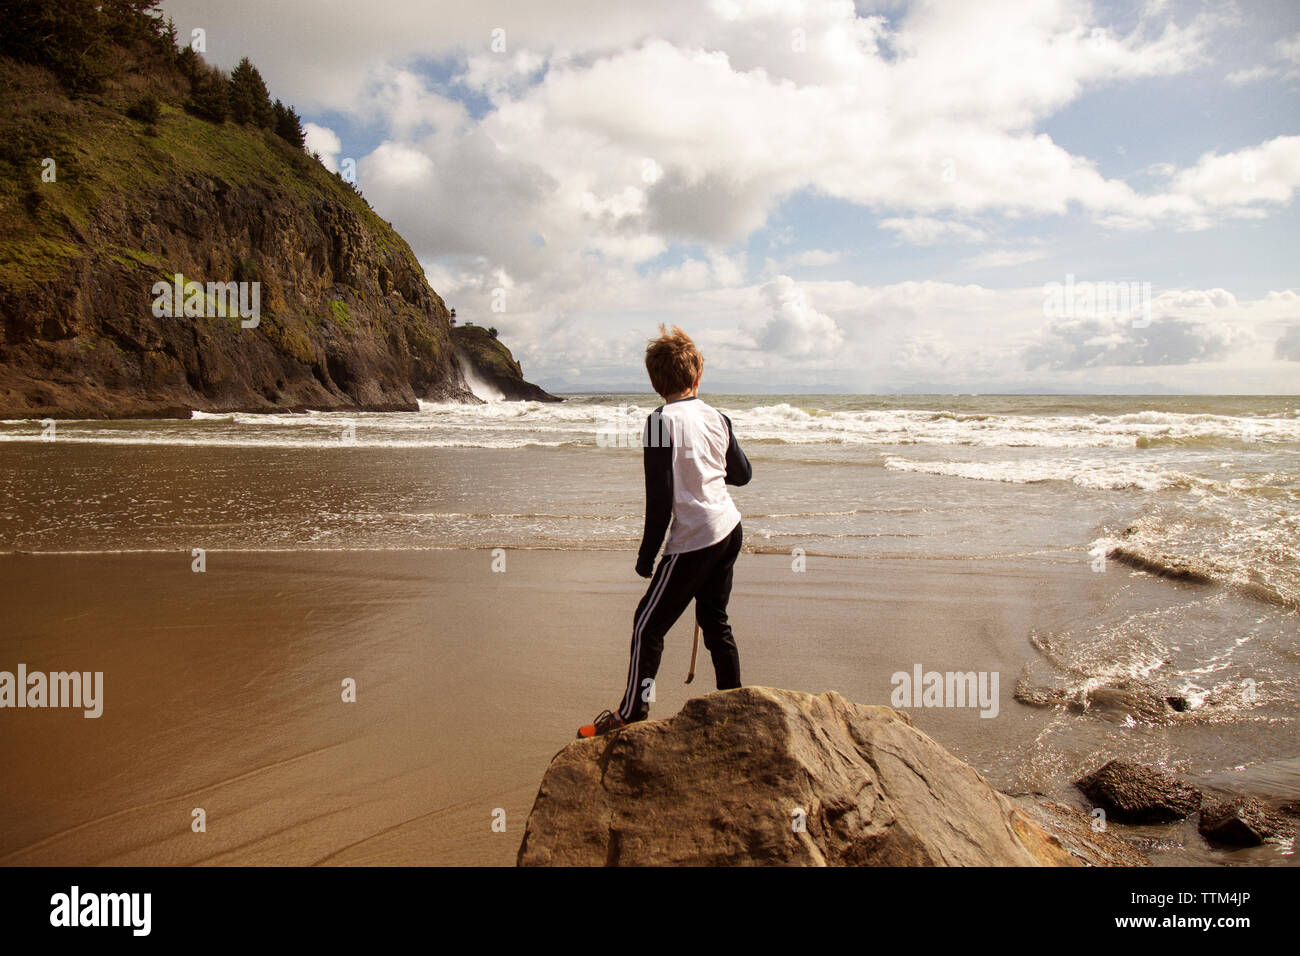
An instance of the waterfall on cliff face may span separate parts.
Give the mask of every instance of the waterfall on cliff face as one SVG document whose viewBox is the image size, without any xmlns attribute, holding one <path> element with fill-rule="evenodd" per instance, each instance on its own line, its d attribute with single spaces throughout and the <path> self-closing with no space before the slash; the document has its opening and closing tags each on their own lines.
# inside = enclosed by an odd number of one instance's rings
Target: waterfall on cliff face
<svg viewBox="0 0 1300 956">
<path fill-rule="evenodd" d="M 488 402 L 502 401 L 506 398 L 503 393 L 482 379 L 477 373 L 470 357 L 462 350 L 457 349 L 457 355 L 466 385 L 477 397 Z"/>
</svg>

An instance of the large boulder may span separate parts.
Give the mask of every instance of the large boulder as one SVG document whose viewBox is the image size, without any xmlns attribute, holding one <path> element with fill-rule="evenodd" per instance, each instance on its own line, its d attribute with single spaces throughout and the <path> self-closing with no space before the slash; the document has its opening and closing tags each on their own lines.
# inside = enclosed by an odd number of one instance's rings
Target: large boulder
<svg viewBox="0 0 1300 956">
<path fill-rule="evenodd" d="M 1076 782 L 1076 786 L 1096 805 L 1102 807 L 1110 817 L 1119 822 L 1142 824 L 1173 822 L 1195 812 L 1201 805 L 1201 791 L 1161 771 L 1128 761 L 1112 760 Z"/>
<path fill-rule="evenodd" d="M 1038 825 L 976 772 L 914 726 L 906 715 L 886 707 L 855 704 L 832 692 L 820 695 L 749 686 L 692 699 L 671 719 L 640 723 L 600 739 L 573 742 L 556 755 L 543 778 L 518 855 L 519 865 L 1082 865 L 1057 838 Z"/>
<path fill-rule="evenodd" d="M 1257 846 L 1267 841 L 1283 839 L 1293 834 L 1295 827 L 1285 816 L 1262 801 L 1252 797 L 1236 797 L 1227 801 L 1202 808 L 1198 828 L 1202 835 L 1215 842 L 1240 846 Z"/>
</svg>

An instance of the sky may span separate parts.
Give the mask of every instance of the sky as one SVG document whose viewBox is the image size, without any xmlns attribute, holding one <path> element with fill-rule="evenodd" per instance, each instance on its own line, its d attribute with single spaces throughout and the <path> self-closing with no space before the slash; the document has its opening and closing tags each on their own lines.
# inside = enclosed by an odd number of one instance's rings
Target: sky
<svg viewBox="0 0 1300 956">
<path fill-rule="evenodd" d="M 321 0 L 164 0 L 183 42 L 201 28 L 208 61 L 228 69 L 249 55 L 276 96 L 296 106 L 321 162 L 352 175 L 365 198 L 410 243 L 433 287 L 462 320 L 496 327 L 531 379 L 552 390 L 646 390 L 643 349 L 661 322 L 683 326 L 705 355 L 705 391 L 824 392 L 935 392 L 1300 393 L 1300 4 L 1287 0 L 1106 3 L 1057 0 L 907 2 L 834 0 L 661 0 L 655 3 L 381 0 L 362 5 Z"/>
</svg>

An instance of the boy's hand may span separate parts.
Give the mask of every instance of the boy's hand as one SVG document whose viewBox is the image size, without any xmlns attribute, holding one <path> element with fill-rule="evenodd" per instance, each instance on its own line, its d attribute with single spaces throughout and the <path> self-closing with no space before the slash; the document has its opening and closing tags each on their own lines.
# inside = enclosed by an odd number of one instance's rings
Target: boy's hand
<svg viewBox="0 0 1300 956">
<path fill-rule="evenodd" d="M 653 559 L 646 561 L 638 559 L 636 566 L 636 573 L 643 578 L 650 578 L 653 574 Z"/>
</svg>

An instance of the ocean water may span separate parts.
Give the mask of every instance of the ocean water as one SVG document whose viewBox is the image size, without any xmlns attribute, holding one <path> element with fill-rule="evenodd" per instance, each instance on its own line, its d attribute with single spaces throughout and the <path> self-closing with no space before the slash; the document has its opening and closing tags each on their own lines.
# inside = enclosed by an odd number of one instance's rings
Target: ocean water
<svg viewBox="0 0 1300 956">
<path fill-rule="evenodd" d="M 895 561 L 1008 561 L 1020 568 L 1067 566 L 1103 577 L 1114 599 L 1083 609 L 1050 631 L 1005 636 L 1024 645 L 1026 664 L 1015 680 L 1015 699 L 1048 715 L 1032 753 L 991 755 L 989 771 L 1003 787 L 1051 790 L 1072 758 L 1108 748 L 1200 773 L 1210 785 L 1231 771 L 1263 794 L 1300 796 L 1297 702 L 1300 697 L 1300 397 L 884 396 L 704 395 L 727 414 L 755 467 L 755 480 L 733 494 L 744 515 L 748 551 Z M 413 413 L 198 414 L 188 421 L 80 421 L 0 423 L 0 551 L 88 552 L 192 549 L 636 549 L 643 517 L 639 435 L 645 417 L 659 402 L 651 395 L 574 395 L 562 404 L 495 402 L 480 406 L 430 404 Z M 1155 582 L 1162 600 L 1133 602 L 1125 592 L 1134 575 Z M 1185 709 L 1174 714 L 1150 704 L 1167 696 L 1182 697 Z"/>
<path fill-rule="evenodd" d="M 1290 608 L 1300 602 L 1300 397 L 716 396 L 710 399 L 730 416 L 762 479 L 740 493 L 753 548 L 839 555 L 979 555 L 1021 545 L 1119 550 L 1137 562 L 1193 572 Z M 644 395 L 572 396 L 562 405 L 497 401 L 484 406 L 426 405 L 417 413 L 202 414 L 189 421 L 58 422 L 50 442 L 38 422 L 0 422 L 5 508 L 0 550 L 150 549 L 188 546 L 200 529 L 214 547 L 627 547 L 639 539 L 641 499 L 636 476 L 640 428 L 655 399 Z M 1096 536 L 1089 541 L 1033 540 L 1024 525 L 1039 526 L 1059 508 L 1096 514 Z M 182 448 L 176 473 L 143 466 Z M 378 497 L 369 477 L 391 475 Z M 996 521 L 1009 508 L 1018 527 Z"/>
</svg>

